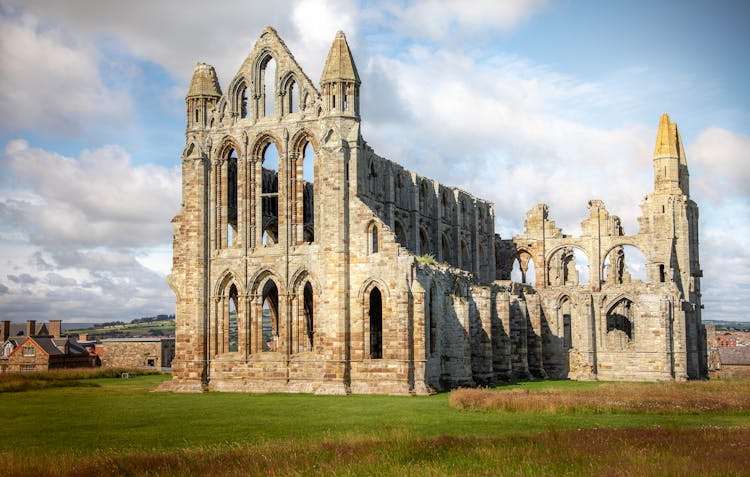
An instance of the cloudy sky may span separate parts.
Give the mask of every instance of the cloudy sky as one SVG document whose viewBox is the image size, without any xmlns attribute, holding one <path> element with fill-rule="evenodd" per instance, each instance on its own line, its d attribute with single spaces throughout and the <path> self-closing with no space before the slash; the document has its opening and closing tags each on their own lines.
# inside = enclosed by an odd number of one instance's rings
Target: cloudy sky
<svg viewBox="0 0 750 477">
<path fill-rule="evenodd" d="M 746 304 L 750 302 L 750 77 L 748 56 L 750 3 L 737 1 L 618 2 L 531 0 L 477 1 L 217 1 L 143 1 L 0 0 L 0 317 L 13 320 L 58 318 L 68 321 L 124 320 L 174 311 L 174 298 L 165 282 L 171 259 L 171 220 L 179 206 L 180 153 L 184 144 L 184 95 L 197 60 L 215 65 L 224 89 L 267 24 L 275 27 L 307 74 L 317 82 L 336 30 L 345 30 L 362 79 L 363 136 L 378 153 L 419 172 L 496 202 L 496 231 L 507 238 L 521 231 L 526 211 L 540 201 L 550 203 L 550 216 L 568 233 L 577 234 L 589 199 L 598 198 L 623 219 L 626 233 L 635 233 L 640 202 L 652 187 L 651 159 L 659 115 L 667 111 L 680 128 L 690 169 L 692 197 L 699 203 L 705 319 L 750 319 Z"/>
</svg>

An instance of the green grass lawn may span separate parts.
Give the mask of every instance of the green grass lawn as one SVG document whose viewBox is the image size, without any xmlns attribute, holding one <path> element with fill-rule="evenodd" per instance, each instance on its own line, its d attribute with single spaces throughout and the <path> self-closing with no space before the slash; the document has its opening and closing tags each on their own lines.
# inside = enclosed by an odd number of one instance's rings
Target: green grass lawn
<svg viewBox="0 0 750 477">
<path fill-rule="evenodd" d="M 750 416 L 747 412 L 642 414 L 621 412 L 582 412 L 555 414 L 460 411 L 448 406 L 449 393 L 426 397 L 353 396 L 318 396 L 298 394 L 250 394 L 226 393 L 180 394 L 150 392 L 169 375 L 153 375 L 128 378 L 91 379 L 98 387 L 64 387 L 13 393 L 0 393 L 0 405 L 4 411 L 4 428 L 25 431 L 14 432 L 13 439 L 0 439 L 0 460 L 9 461 L 11 476 L 15 465 L 23 467 L 21 455 L 52 455 L 59 462 L 89 461 L 103 465 L 91 469 L 94 474 L 111 465 L 126 471 L 146 459 L 143 470 L 167 461 L 160 475 L 203 474 L 202 463 L 216 461 L 212 471 L 217 475 L 245 475 L 235 467 L 247 469 L 249 455 L 254 466 L 259 455 L 288 456 L 276 466 L 279 472 L 295 461 L 302 474 L 320 471 L 354 475 L 360 473 L 394 475 L 406 470 L 417 475 L 440 475 L 452 473 L 450 469 L 491 473 L 508 458 L 523 463 L 516 474 L 529 475 L 560 474 L 555 453 L 545 452 L 557 446 L 573 446 L 577 432 L 622 432 L 609 429 L 638 428 L 637 439 L 654 432 L 670 432 L 664 440 L 674 439 L 679 446 L 685 435 L 705 435 L 705 440 L 717 438 L 707 432 L 733 436 L 722 430 L 741 429 L 735 441 L 750 438 Z M 588 389 L 600 384 L 564 381 L 525 383 L 506 387 L 538 390 L 548 387 L 563 389 Z M 559 456 L 576 470 L 584 472 L 588 463 L 576 460 L 574 451 L 569 450 Z M 636 460 L 633 464 L 638 476 L 649 475 Z M 412 472 L 408 462 L 428 463 Z M 666 459 L 672 452 L 667 449 L 656 453 Z M 629 462 L 640 454 L 629 453 Z M 169 461 L 180 455 L 179 463 Z M 266 466 L 255 470 L 267 473 Z"/>
</svg>

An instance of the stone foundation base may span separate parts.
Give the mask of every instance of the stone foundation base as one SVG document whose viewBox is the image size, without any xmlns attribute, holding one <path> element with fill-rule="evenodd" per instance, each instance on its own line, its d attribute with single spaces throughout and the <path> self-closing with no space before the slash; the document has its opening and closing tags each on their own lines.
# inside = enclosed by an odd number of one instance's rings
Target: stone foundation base
<svg viewBox="0 0 750 477">
<path fill-rule="evenodd" d="M 189 393 L 200 393 L 206 391 L 203 385 L 200 381 L 186 380 L 182 380 L 174 378 L 172 380 L 166 381 L 159 385 L 154 391 L 157 392 L 166 392 Z"/>
</svg>

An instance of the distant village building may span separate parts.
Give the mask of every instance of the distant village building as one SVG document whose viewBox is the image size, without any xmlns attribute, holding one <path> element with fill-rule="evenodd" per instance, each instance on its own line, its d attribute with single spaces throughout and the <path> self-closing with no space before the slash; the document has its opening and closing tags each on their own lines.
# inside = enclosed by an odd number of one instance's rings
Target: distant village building
<svg viewBox="0 0 750 477">
<path fill-rule="evenodd" d="M 710 378 L 750 378 L 750 347 L 744 346 L 736 347 L 719 347 L 712 349 L 709 355 Z"/>
<path fill-rule="evenodd" d="M 50 320 L 49 325 L 37 324 L 35 320 L 28 320 L 25 325 L 17 324 L 12 324 L 8 321 L 0 321 L 0 335 L 2 339 L 2 351 L 0 355 L 0 372 L 6 373 L 21 372 L 38 372 L 66 368 L 95 367 L 99 365 L 100 361 L 94 350 L 94 344 L 90 342 L 78 342 L 74 337 L 61 337 L 61 320 Z"/>
<path fill-rule="evenodd" d="M 113 338 L 101 340 L 101 346 L 102 366 L 109 368 L 170 368 L 175 352 L 175 338 Z"/>
</svg>

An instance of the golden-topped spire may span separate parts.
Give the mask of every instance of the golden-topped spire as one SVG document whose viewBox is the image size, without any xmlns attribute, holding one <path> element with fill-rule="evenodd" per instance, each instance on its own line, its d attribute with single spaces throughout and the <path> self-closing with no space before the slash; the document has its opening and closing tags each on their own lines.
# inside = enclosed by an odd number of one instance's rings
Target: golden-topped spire
<svg viewBox="0 0 750 477">
<path fill-rule="evenodd" d="M 350 81 L 359 84 L 360 80 L 353 58 L 343 31 L 338 31 L 329 52 L 324 68 L 321 79 L 321 84 L 337 81 Z"/>
<path fill-rule="evenodd" d="M 672 123 L 667 113 L 663 113 L 660 119 L 656 140 L 656 143 L 654 153 L 654 157 L 668 156 L 671 157 L 679 157 L 681 150 L 681 146 L 676 123 Z"/>
</svg>

